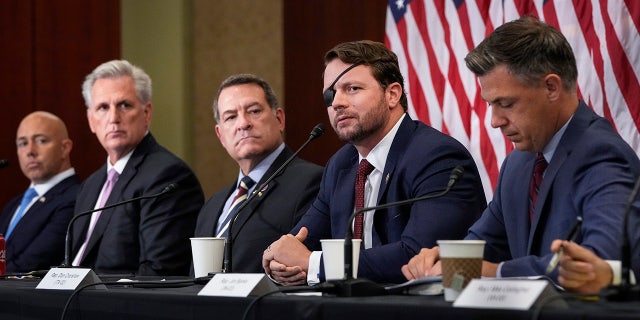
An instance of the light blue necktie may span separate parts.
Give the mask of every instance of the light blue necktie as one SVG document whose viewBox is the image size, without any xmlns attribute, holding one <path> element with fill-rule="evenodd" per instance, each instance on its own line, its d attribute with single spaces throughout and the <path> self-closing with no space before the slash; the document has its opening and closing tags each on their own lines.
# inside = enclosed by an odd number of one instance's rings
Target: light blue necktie
<svg viewBox="0 0 640 320">
<path fill-rule="evenodd" d="M 11 234 L 13 230 L 24 214 L 26 208 L 31 202 L 34 198 L 38 196 L 38 195 L 34 188 L 29 188 L 24 194 L 18 211 L 16 215 L 10 224 L 5 235 L 5 239 L 8 239 Z"/>
</svg>

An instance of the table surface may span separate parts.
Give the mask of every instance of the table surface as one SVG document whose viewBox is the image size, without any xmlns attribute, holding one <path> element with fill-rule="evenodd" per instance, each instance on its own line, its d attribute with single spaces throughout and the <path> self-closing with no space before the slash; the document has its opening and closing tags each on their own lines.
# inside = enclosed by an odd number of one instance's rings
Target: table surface
<svg viewBox="0 0 640 320">
<path fill-rule="evenodd" d="M 329 320 L 348 319 L 444 319 L 531 319 L 535 315 L 537 319 L 640 319 L 640 302 L 579 301 L 567 298 L 568 308 L 545 307 L 537 316 L 534 310 L 512 310 L 455 308 L 441 296 L 420 296 L 398 295 L 367 297 L 351 297 L 292 295 L 273 295 L 265 297 L 253 306 L 247 319 L 324 319 Z M 227 319 L 241 319 L 246 309 L 255 297 L 242 298 L 197 296 L 203 285 L 192 285 L 183 287 L 147 288 L 116 286 L 109 285 L 106 289 L 84 289 L 71 300 L 65 319 L 132 319 L 136 320 L 153 319 L 214 319 L 223 317 Z M 73 291 L 34 289 L 40 280 L 28 279 L 0 280 L 0 319 L 6 320 L 17 319 L 60 319 L 64 306 Z"/>
</svg>

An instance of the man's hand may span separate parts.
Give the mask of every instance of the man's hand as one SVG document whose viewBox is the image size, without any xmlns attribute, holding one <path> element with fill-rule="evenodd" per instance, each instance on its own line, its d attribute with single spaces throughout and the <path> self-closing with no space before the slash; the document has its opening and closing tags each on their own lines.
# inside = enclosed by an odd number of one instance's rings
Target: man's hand
<svg viewBox="0 0 640 320">
<path fill-rule="evenodd" d="M 497 277 L 497 271 L 499 264 L 490 262 L 485 260 L 483 260 L 482 264 L 482 268 L 481 275 L 484 277 Z"/>
<path fill-rule="evenodd" d="M 612 283 L 613 275 L 611 268 L 607 262 L 600 258 L 591 251 L 573 242 L 560 240 L 556 240 L 552 243 L 551 250 L 556 253 L 563 246 L 563 254 L 560 259 L 558 277 L 559 284 L 569 291 L 580 293 L 596 294 L 603 288 Z"/>
<path fill-rule="evenodd" d="M 311 253 L 302 242 L 306 239 L 308 232 L 307 227 L 302 227 L 296 236 L 290 234 L 284 235 L 278 240 L 274 242 L 264 251 L 262 262 L 263 268 L 267 274 L 271 275 L 273 279 L 285 285 L 302 284 L 306 282 L 306 276 L 308 269 L 308 264 Z"/>
<path fill-rule="evenodd" d="M 424 248 L 405 265 L 402 266 L 401 270 L 403 274 L 408 280 L 417 279 L 427 276 L 435 276 L 441 274 L 441 266 L 439 262 L 439 247 L 437 246 L 430 249 Z"/>
<path fill-rule="evenodd" d="M 271 260 L 269 267 L 271 271 L 271 275 L 272 279 L 276 281 L 280 284 L 287 286 L 294 285 L 302 285 L 306 284 L 307 280 L 307 274 L 302 268 L 298 266 L 288 267 L 286 265 L 282 264 L 275 260 Z"/>
</svg>

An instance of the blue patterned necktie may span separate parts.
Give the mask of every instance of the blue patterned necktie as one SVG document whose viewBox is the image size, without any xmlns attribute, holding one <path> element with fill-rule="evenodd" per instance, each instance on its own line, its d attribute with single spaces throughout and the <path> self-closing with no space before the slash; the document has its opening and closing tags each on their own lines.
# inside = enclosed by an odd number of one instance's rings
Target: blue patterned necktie
<svg viewBox="0 0 640 320">
<path fill-rule="evenodd" d="M 9 239 L 10 236 L 15 227 L 21 219 L 25 212 L 27 207 L 35 197 L 39 196 L 38 195 L 34 188 L 29 188 L 24 194 L 18 211 L 16 215 L 10 224 L 5 235 L 5 239 Z"/>
</svg>

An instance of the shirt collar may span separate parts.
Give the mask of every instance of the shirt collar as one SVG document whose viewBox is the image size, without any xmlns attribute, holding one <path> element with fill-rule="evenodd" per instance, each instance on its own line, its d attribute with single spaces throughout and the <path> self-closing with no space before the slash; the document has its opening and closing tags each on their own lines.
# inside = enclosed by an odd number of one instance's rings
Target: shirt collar
<svg viewBox="0 0 640 320">
<path fill-rule="evenodd" d="M 135 148 L 132 150 L 127 154 L 123 157 L 118 160 L 115 164 L 111 165 L 110 160 L 109 162 L 109 157 L 107 157 L 107 172 L 109 172 L 112 168 L 115 169 L 118 174 L 122 174 L 123 171 L 125 167 L 132 155 L 135 150 Z"/>
<path fill-rule="evenodd" d="M 55 175 L 44 183 L 38 184 L 31 183 L 30 187 L 34 188 L 39 196 L 43 195 L 60 182 L 65 179 L 75 174 L 75 168 L 70 168 L 66 170 L 59 173 Z"/>
<path fill-rule="evenodd" d="M 369 153 L 366 158 L 375 168 L 377 170 L 384 173 L 384 169 L 389 151 L 395 136 L 406 114 L 405 112 L 399 119 L 393 127 Z M 359 162 L 363 159 L 362 155 L 359 155 Z"/>
<path fill-rule="evenodd" d="M 542 152 L 547 163 L 550 163 L 550 161 L 553 157 L 553 156 L 562 137 L 573 117 L 573 114 L 569 119 L 554 135 L 547 145 L 544 147 Z"/>
<path fill-rule="evenodd" d="M 262 179 L 264 175 L 271 166 L 275 160 L 285 147 L 285 143 L 283 143 L 279 146 L 264 159 L 254 168 L 247 174 L 251 179 L 257 183 Z M 239 172 L 238 177 L 236 181 L 240 181 L 244 176 L 244 175 L 240 169 Z M 250 190 L 256 187 L 254 185 Z"/>
</svg>

